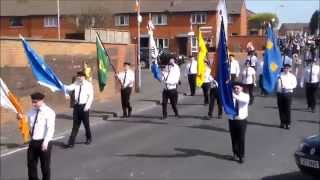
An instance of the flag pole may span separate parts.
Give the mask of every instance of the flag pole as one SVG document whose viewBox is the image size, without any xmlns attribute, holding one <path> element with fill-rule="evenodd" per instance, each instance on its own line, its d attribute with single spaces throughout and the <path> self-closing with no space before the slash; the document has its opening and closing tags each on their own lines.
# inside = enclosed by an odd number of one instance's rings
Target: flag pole
<svg viewBox="0 0 320 180">
<path fill-rule="evenodd" d="M 61 36 L 60 35 L 60 0 L 57 0 L 57 19 L 58 33 L 58 38 L 60 41 Z"/>
<path fill-rule="evenodd" d="M 136 92 L 141 92 L 141 71 L 140 54 L 140 25 L 141 21 L 140 10 L 140 0 L 137 0 L 138 4 L 137 11 L 137 20 L 138 26 L 137 24 L 138 29 L 137 42 L 137 63 L 136 74 L 135 72 L 136 76 L 135 87 Z"/>
</svg>

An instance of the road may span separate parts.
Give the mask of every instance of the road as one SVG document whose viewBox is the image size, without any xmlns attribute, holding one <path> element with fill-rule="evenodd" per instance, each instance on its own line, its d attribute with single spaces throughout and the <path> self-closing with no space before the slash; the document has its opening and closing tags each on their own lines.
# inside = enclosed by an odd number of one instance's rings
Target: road
<svg viewBox="0 0 320 180">
<path fill-rule="evenodd" d="M 232 154 L 230 136 L 228 130 L 228 122 L 225 116 L 221 119 L 216 119 L 217 111 L 213 119 L 209 120 L 202 119 L 207 113 L 207 106 L 202 105 L 203 97 L 199 95 L 193 97 L 187 96 L 179 101 L 179 110 L 182 117 L 178 118 L 171 116 L 165 120 L 160 120 L 161 114 L 161 106 L 153 107 L 135 114 L 129 119 L 112 118 L 107 120 L 103 120 L 92 128 L 93 134 L 93 143 L 89 146 L 84 144 L 85 139 L 83 129 L 77 137 L 78 144 L 72 149 L 65 149 L 63 143 L 67 142 L 67 138 L 55 141 L 52 153 L 52 179 L 180 179 L 252 179 L 275 180 L 281 179 L 296 180 L 307 180 L 311 178 L 300 174 L 294 161 L 293 154 L 303 137 L 319 133 L 319 111 L 313 114 L 305 110 L 305 99 L 294 99 L 292 115 L 293 123 L 291 130 L 280 129 L 275 97 L 256 97 L 254 105 L 250 106 L 246 139 L 246 157 L 244 165 L 231 160 Z M 26 158 L 26 151 L 23 150 L 1 158 L 1 179 L 19 179 L 27 177 Z M 169 105 L 169 114 L 174 115 Z M 158 99 L 150 99 L 151 102 Z"/>
</svg>

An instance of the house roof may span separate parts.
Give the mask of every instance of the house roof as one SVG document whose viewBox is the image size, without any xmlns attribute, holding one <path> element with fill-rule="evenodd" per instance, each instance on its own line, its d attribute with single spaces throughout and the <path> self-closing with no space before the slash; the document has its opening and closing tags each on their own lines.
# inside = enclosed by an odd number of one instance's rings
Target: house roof
<svg viewBox="0 0 320 180">
<path fill-rule="evenodd" d="M 135 13 L 134 7 L 135 3 L 135 0 L 60 0 L 60 15 L 71 15 L 80 14 L 84 12 L 88 12 L 88 9 L 94 9 L 98 8 L 107 11 L 112 14 L 123 13 Z M 181 12 L 204 11 L 216 11 L 218 0 L 142 0 L 141 3 L 141 13 L 154 12 Z M 57 0 L 0 0 L 1 6 L 0 16 L 19 16 L 42 15 L 57 15 Z M 229 14 L 240 14 L 241 8 L 245 0 L 227 0 L 227 10 Z"/>
<path fill-rule="evenodd" d="M 308 23 L 282 23 L 280 28 L 279 31 L 282 31 L 295 30 L 308 29 L 309 25 Z"/>
</svg>

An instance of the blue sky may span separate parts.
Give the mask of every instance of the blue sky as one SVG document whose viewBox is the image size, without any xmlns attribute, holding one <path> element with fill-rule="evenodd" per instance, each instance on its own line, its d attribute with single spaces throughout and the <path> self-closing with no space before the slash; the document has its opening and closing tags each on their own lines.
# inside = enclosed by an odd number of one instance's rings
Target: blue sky
<svg viewBox="0 0 320 180">
<path fill-rule="evenodd" d="M 263 12 L 267 12 L 276 13 L 280 21 L 280 24 L 283 23 L 308 22 L 309 22 L 312 15 L 315 10 L 319 9 L 320 3 L 319 5 L 319 0 L 246 0 L 246 3 L 247 9 L 251 10 L 254 12 L 258 13 Z"/>
</svg>

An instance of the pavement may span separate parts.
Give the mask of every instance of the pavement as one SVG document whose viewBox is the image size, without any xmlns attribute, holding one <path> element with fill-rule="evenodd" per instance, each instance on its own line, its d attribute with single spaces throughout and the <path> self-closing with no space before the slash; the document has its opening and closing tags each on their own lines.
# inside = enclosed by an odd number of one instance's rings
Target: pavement
<svg viewBox="0 0 320 180">
<path fill-rule="evenodd" d="M 308 112 L 305 107 L 305 100 L 298 96 L 294 98 L 292 110 L 292 128 L 288 130 L 280 129 L 275 96 L 262 97 L 257 95 L 253 106 L 250 106 L 246 139 L 246 156 L 244 164 L 239 164 L 231 159 L 232 152 L 227 118 L 217 119 L 217 111 L 213 119 L 208 120 L 204 119 L 208 107 L 203 105 L 203 97 L 199 88 L 196 96 L 182 96 L 186 90 L 186 81 L 182 82 L 183 86 L 179 89 L 180 93 L 178 106 L 181 117 L 177 118 L 173 116 L 170 106 L 168 106 L 169 118 L 165 120 L 160 120 L 161 114 L 161 107 L 159 103 L 161 96 L 161 90 L 158 84 L 147 71 L 143 71 L 142 92 L 133 96 L 132 101 L 134 105 L 133 117 L 124 119 L 113 117 L 114 112 L 121 115 L 120 101 L 118 97 L 109 102 L 94 105 L 91 115 L 91 126 L 93 134 L 93 143 L 89 146 L 84 144 L 85 138 L 83 128 L 77 136 L 77 143 L 73 149 L 65 149 L 64 145 L 67 141 L 71 129 L 72 117 L 70 112 L 62 113 L 57 116 L 57 121 L 54 145 L 52 152 L 52 179 L 185 179 L 251 179 L 274 180 L 311 180 L 311 177 L 301 174 L 295 164 L 293 154 L 302 139 L 307 136 L 320 133 L 320 126 L 319 119 L 320 109 L 315 113 Z M 2 132 L 1 137 L 7 141 L 0 146 L 6 146 L 6 150 L 1 151 L 1 179 L 22 179 L 27 177 L 26 158 L 26 151 L 10 137 Z"/>
</svg>

